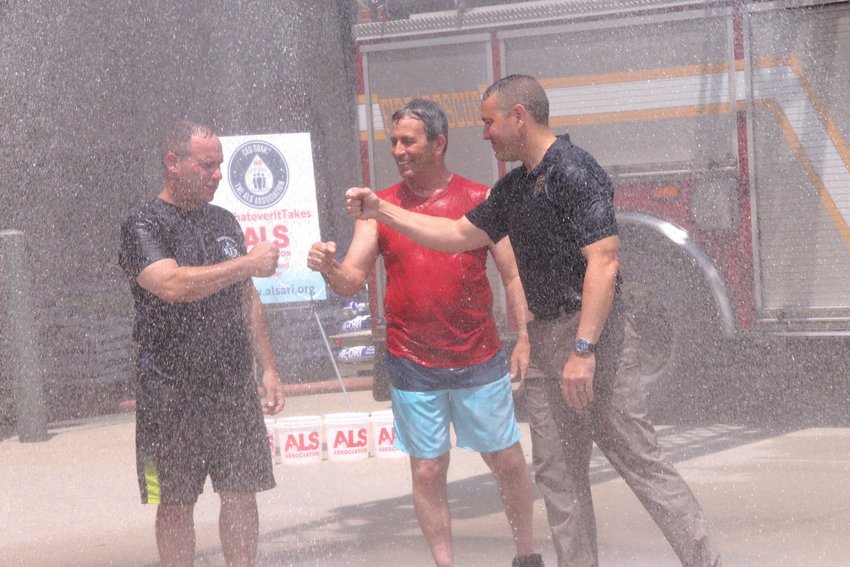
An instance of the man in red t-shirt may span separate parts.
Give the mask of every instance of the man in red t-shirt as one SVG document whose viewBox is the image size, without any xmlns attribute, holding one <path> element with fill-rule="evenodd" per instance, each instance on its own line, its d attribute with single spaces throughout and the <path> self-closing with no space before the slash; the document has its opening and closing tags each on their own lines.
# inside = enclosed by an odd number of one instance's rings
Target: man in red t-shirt
<svg viewBox="0 0 850 567">
<path fill-rule="evenodd" d="M 342 263 L 337 261 L 335 242 L 315 243 L 308 254 L 308 267 L 321 273 L 333 291 L 347 297 L 360 290 L 380 253 L 383 257 L 387 275 L 385 300 L 387 365 L 391 386 L 396 446 L 410 455 L 415 513 L 437 566 L 454 565 L 446 484 L 450 450 L 449 425 L 454 425 L 458 446 L 479 452 L 495 476 L 517 548 L 514 567 L 543 566 L 540 555 L 534 553 L 532 537 L 532 484 L 520 445 L 512 398 L 511 377 L 518 375 L 524 381 L 530 351 L 526 329 L 526 302 L 509 239 L 504 239 L 498 244 L 457 255 L 432 251 L 371 220 L 356 222 L 352 243 Z M 378 195 L 402 208 L 424 214 L 459 219 L 486 198 L 489 189 L 450 172 L 444 163 L 449 125 L 444 111 L 430 100 L 414 99 L 392 115 L 392 153 L 403 180 Z M 488 249 L 498 267 L 520 335 L 509 364 L 502 349 L 492 311 L 492 294 L 485 271 Z"/>
</svg>

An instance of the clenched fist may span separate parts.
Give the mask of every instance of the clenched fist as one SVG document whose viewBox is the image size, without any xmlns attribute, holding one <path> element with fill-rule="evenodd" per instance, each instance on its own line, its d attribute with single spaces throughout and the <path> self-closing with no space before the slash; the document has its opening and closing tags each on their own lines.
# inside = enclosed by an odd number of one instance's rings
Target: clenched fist
<svg viewBox="0 0 850 567">
<path fill-rule="evenodd" d="M 347 210 L 350 216 L 356 220 L 366 220 L 376 218 L 377 213 L 380 203 L 380 199 L 368 187 L 354 187 L 347 190 L 345 194 Z"/>
<path fill-rule="evenodd" d="M 336 264 L 336 253 L 337 247 L 335 242 L 330 241 L 328 242 L 317 242 L 312 245 L 308 253 L 307 264 L 310 269 L 327 275 L 333 269 Z"/>
<path fill-rule="evenodd" d="M 257 277 L 269 277 L 275 274 L 277 269 L 280 250 L 277 246 L 269 242 L 263 241 L 259 241 L 246 256 L 252 261 L 252 276 Z"/>
</svg>

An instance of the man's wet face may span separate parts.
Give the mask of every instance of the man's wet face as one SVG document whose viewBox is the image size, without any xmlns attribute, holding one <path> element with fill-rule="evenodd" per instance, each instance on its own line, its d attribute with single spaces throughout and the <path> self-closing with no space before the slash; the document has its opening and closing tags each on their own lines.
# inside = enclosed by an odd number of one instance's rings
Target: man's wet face
<svg viewBox="0 0 850 567">
<path fill-rule="evenodd" d="M 481 102 L 481 119 L 484 124 L 483 131 L 483 138 L 490 142 L 496 158 L 502 161 L 515 161 L 519 159 L 516 155 L 514 140 L 516 136 L 517 118 L 510 112 L 505 113 L 498 99 L 498 95 L 494 95 Z"/>
<path fill-rule="evenodd" d="M 439 154 L 439 146 L 436 140 L 428 141 L 423 122 L 413 117 L 404 117 L 393 124 L 391 139 L 392 154 L 401 177 L 406 180 L 414 180 L 436 164 Z"/>
<path fill-rule="evenodd" d="M 200 207 L 212 200 L 222 177 L 220 166 L 223 161 L 223 153 L 220 141 L 216 135 L 205 137 L 196 136 L 191 139 L 188 146 L 188 155 L 177 160 L 177 180 L 176 184 L 180 193 L 179 198 L 192 208 Z"/>
</svg>

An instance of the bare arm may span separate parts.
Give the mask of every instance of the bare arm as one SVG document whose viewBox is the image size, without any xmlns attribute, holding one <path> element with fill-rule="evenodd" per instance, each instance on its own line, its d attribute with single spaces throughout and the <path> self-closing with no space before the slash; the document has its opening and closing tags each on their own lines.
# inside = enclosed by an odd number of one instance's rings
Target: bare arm
<svg viewBox="0 0 850 567">
<path fill-rule="evenodd" d="M 259 296 L 252 281 L 245 281 L 243 290 L 244 312 L 245 325 L 248 330 L 255 358 L 262 371 L 262 377 L 260 393 L 264 399 L 263 412 L 269 414 L 277 414 L 282 410 L 285 404 L 285 393 L 276 364 L 267 323 Z"/>
<path fill-rule="evenodd" d="M 509 238 L 505 237 L 496 244 L 490 246 L 490 251 L 498 269 L 504 286 L 509 309 L 513 316 L 518 335 L 516 344 L 511 355 L 511 378 L 514 379 L 518 374 L 520 378 L 520 388 L 523 388 L 530 357 L 530 346 L 527 328 L 528 312 L 526 299 L 523 287 L 520 279 L 512 246 Z"/>
<path fill-rule="evenodd" d="M 615 236 L 610 236 L 585 247 L 581 250 L 587 261 L 587 269 L 583 283 L 582 296 L 582 310 L 576 338 L 584 338 L 595 344 L 601 335 L 613 302 L 619 268 L 619 238 Z"/>
<path fill-rule="evenodd" d="M 253 277 L 263 277 L 273 275 L 277 267 L 279 249 L 271 243 L 260 242 L 246 255 L 209 266 L 181 266 L 173 259 L 162 259 L 147 266 L 137 277 L 137 281 L 141 287 L 165 301 L 172 303 L 185 303 L 205 298 L 232 285 Z"/>
<path fill-rule="evenodd" d="M 369 188 L 351 188 L 346 193 L 346 204 L 350 215 L 356 219 L 376 219 L 390 228 L 401 233 L 422 245 L 440 252 L 457 253 L 472 250 L 491 245 L 492 242 L 486 232 L 474 226 L 465 216 L 457 220 L 414 213 L 393 205 L 379 198 Z"/>
<path fill-rule="evenodd" d="M 602 333 L 613 302 L 619 265 L 619 240 L 617 236 L 610 236 L 580 249 L 588 263 L 582 290 L 582 308 L 576 338 L 583 338 L 593 343 L 597 342 Z M 571 349 L 571 353 L 565 365 L 562 378 L 562 393 L 566 403 L 571 406 L 581 408 L 586 406 L 593 398 L 592 384 L 596 366 L 595 354 L 578 355 Z"/>
<path fill-rule="evenodd" d="M 335 242 L 314 243 L 309 251 L 307 264 L 310 269 L 320 272 L 332 290 L 339 295 L 350 297 L 360 290 L 373 267 L 378 254 L 378 233 L 376 220 L 358 220 L 355 224 L 354 233 L 350 247 L 342 263 L 336 260 L 336 246 Z"/>
</svg>

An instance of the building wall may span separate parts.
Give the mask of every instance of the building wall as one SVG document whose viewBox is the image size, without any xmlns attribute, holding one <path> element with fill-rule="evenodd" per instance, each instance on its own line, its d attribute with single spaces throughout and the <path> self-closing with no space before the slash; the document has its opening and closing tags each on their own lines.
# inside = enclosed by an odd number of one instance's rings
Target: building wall
<svg viewBox="0 0 850 567">
<path fill-rule="evenodd" d="M 126 376 L 129 370 L 127 337 L 132 313 L 128 284 L 116 264 L 119 226 L 129 212 L 159 192 L 161 167 L 157 149 L 160 129 L 178 117 L 188 116 L 210 124 L 222 135 L 283 132 L 311 132 L 323 238 L 347 242 L 352 228 L 342 208 L 342 191 L 359 182 L 349 3 L 308 0 L 188 0 L 177 2 L 159 0 L 104 2 L 97 0 L 0 0 L 0 229 L 18 229 L 27 233 L 47 383 L 106 381 Z"/>
</svg>

